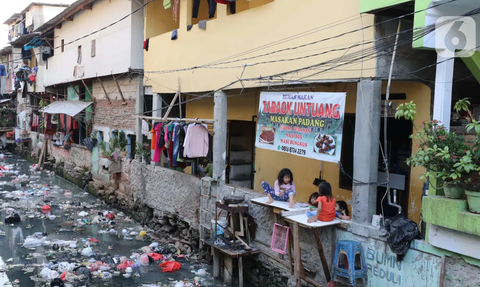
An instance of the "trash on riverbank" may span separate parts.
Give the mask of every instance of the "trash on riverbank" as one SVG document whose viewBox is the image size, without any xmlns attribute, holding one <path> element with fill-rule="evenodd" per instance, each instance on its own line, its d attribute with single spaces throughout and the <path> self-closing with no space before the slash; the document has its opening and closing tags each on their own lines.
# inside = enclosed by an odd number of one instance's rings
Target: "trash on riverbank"
<svg viewBox="0 0 480 287">
<path fill-rule="evenodd" d="M 122 212 L 116 210 L 88 194 L 70 187 L 66 190 L 52 171 L 37 169 L 36 164 L 27 168 L 26 174 L 21 164 L 12 164 L 0 163 L 0 188 L 0 207 L 6 218 L 15 217 L 18 222 L 5 222 L 9 225 L 0 225 L 0 235 L 8 235 L 8 240 L 14 240 L 10 234 L 21 234 L 9 248 L 5 245 L 0 247 L 10 249 L 8 258 L 13 257 L 12 262 L 6 262 L 4 266 L 0 266 L 0 271 L 10 272 L 14 269 L 21 269 L 26 277 L 18 278 L 22 282 L 21 286 L 33 286 L 35 282 L 40 282 L 38 286 L 103 286 L 105 281 L 113 280 L 117 286 L 133 286 L 131 280 L 140 280 L 136 286 L 149 282 L 156 282 L 154 286 L 201 286 L 213 286 L 214 280 L 205 276 L 207 266 L 200 266 L 197 258 L 201 258 L 187 241 L 178 239 L 168 241 L 155 238 L 153 227 L 141 226 Z M 169 272 L 169 276 L 174 276 L 177 280 L 169 280 L 162 271 Z"/>
</svg>

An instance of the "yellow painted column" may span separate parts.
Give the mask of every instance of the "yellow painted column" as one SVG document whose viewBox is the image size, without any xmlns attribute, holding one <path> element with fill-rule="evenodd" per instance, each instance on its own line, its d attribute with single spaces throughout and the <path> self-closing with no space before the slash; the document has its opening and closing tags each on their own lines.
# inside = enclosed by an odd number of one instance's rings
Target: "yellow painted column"
<svg viewBox="0 0 480 287">
<path fill-rule="evenodd" d="M 192 15 L 193 1 L 194 0 L 184 0 L 180 1 L 179 9 L 178 14 L 179 12 L 179 29 L 184 29 L 189 25 L 191 24 Z"/>
</svg>

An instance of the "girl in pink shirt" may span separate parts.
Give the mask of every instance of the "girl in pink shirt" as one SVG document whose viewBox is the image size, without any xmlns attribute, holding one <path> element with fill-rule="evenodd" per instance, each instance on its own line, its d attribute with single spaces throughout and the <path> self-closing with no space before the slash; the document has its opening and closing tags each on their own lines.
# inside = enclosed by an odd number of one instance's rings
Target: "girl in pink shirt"
<svg viewBox="0 0 480 287">
<path fill-rule="evenodd" d="M 283 201 L 290 201 L 289 208 L 291 208 L 297 203 L 293 198 L 296 193 L 295 189 L 295 185 L 293 181 L 293 174 L 290 170 L 285 168 L 281 170 L 275 182 L 274 187 L 271 187 L 266 181 L 262 182 L 262 187 L 269 198 L 269 200 L 265 203 L 269 204 L 274 202 L 274 200 Z"/>
</svg>

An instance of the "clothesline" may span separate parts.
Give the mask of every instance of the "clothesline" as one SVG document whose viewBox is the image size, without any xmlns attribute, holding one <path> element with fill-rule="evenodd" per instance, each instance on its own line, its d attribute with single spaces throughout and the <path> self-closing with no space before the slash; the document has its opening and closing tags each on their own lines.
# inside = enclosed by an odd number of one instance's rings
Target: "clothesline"
<svg viewBox="0 0 480 287">
<path fill-rule="evenodd" d="M 146 120 L 150 120 L 158 122 L 165 122 L 172 121 L 183 122 L 202 123 L 206 124 L 209 123 L 211 124 L 215 122 L 215 120 L 209 119 L 199 119 L 175 118 L 166 118 L 166 119 L 158 117 L 149 117 L 145 116 L 133 115 L 133 117 L 140 118 Z M 209 130 L 202 125 L 202 126 L 210 135 L 214 136 L 216 134 L 215 133 Z"/>
<path fill-rule="evenodd" d="M 195 118 L 197 119 L 178 118 L 167 118 L 153 117 L 141 116 L 137 115 L 133 115 L 133 117 L 140 118 L 148 120 L 154 120 L 158 122 L 165 122 L 172 121 L 185 122 L 204 123 L 214 123 L 215 121 L 216 120 L 208 119 L 201 119 Z"/>
</svg>

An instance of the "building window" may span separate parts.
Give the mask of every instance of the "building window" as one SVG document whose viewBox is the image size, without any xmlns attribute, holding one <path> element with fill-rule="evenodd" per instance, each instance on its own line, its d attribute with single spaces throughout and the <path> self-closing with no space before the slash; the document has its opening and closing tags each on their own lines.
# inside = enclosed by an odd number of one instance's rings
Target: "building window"
<svg viewBox="0 0 480 287">
<path fill-rule="evenodd" d="M 227 8 L 228 14 L 229 15 L 238 13 L 251 9 L 270 3 L 275 1 L 273 0 L 257 0 L 253 1 L 245 0 L 239 0 L 235 2 L 234 2 L 236 6 L 235 13 L 231 13 L 233 12 L 231 8 Z"/>
<path fill-rule="evenodd" d="M 174 1 L 172 0 L 170 8 L 165 9 L 163 5 L 163 1 L 154 1 L 150 3 L 147 7 L 146 13 L 145 38 L 152 38 L 159 35 L 167 33 L 171 33 L 174 29 L 179 29 L 180 25 L 180 20 L 175 21 L 172 16 L 173 12 Z M 180 8 L 178 6 L 177 17 L 181 15 Z M 202 3 L 202 5 L 207 5 L 206 3 Z"/>
<path fill-rule="evenodd" d="M 188 0 L 193 2 L 192 3 L 193 8 L 191 21 L 187 24 L 191 25 L 195 25 L 199 23 L 200 21 L 205 20 L 211 20 L 216 19 L 216 9 L 215 11 L 208 9 L 211 7 L 206 3 L 209 1 L 202 2 L 204 1 L 200 1 Z"/>
<path fill-rule="evenodd" d="M 78 52 L 77 63 L 80 64 L 82 63 L 82 46 L 78 46 Z"/>
<path fill-rule="evenodd" d="M 61 52 L 64 52 L 64 48 L 65 44 L 64 43 L 64 39 L 62 39 L 61 42 Z"/>
<path fill-rule="evenodd" d="M 91 45 L 91 57 L 95 57 L 96 55 L 96 40 L 92 40 Z"/>
</svg>

